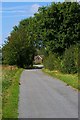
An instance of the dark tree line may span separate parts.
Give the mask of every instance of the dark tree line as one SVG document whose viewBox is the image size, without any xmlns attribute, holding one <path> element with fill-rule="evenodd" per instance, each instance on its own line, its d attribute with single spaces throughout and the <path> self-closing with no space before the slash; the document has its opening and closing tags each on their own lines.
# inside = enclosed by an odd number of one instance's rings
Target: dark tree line
<svg viewBox="0 0 80 120">
<path fill-rule="evenodd" d="M 39 8 L 37 13 L 34 14 L 34 17 L 32 17 L 25 19 L 21 21 L 20 22 L 18 26 L 13 27 L 13 30 L 10 35 L 7 39 L 7 41 L 3 46 L 3 63 L 6 64 L 12 65 L 16 65 L 20 67 L 29 67 L 33 65 L 33 60 L 35 55 L 39 53 L 36 52 L 42 50 L 44 54 L 44 55 L 55 54 L 56 54 L 57 58 L 59 55 L 59 57 L 63 56 L 64 53 L 66 49 L 68 49 L 73 45 L 77 45 L 77 47 L 80 43 L 80 4 L 75 2 L 73 3 L 67 2 L 69 3 L 63 2 L 65 3 L 52 3 L 52 4 L 48 6 L 44 6 Z"/>
</svg>

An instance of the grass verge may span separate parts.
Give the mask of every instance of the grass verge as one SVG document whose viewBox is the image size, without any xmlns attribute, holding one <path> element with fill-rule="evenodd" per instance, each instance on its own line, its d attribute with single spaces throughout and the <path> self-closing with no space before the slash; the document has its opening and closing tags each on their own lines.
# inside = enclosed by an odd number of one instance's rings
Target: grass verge
<svg viewBox="0 0 80 120">
<path fill-rule="evenodd" d="M 0 120 L 1 120 L 2 116 L 2 66 L 0 64 Z"/>
<path fill-rule="evenodd" d="M 80 83 L 78 81 L 78 75 L 76 74 L 64 74 L 58 71 L 51 71 L 47 69 L 42 69 L 42 71 L 52 76 L 53 77 L 54 77 L 63 81 L 66 83 L 68 83 L 66 84 L 72 86 L 72 87 L 77 89 L 80 90 Z"/>
<path fill-rule="evenodd" d="M 16 67 L 6 66 L 8 67 L 3 67 L 3 72 L 2 76 L 3 74 L 2 85 L 2 94 L 3 92 L 2 101 L 3 99 L 2 108 L 2 116 L 3 120 L 5 118 L 17 118 L 18 116 L 18 102 L 19 88 L 19 80 L 21 73 L 23 70 L 24 69 L 20 69 Z"/>
</svg>

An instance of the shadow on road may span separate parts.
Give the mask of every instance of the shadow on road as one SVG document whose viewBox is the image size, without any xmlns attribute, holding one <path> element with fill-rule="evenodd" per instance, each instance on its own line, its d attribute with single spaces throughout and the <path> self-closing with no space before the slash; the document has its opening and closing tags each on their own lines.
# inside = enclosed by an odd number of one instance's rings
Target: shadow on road
<svg viewBox="0 0 80 120">
<path fill-rule="evenodd" d="M 25 68 L 28 69 L 41 69 L 45 67 L 42 65 L 33 65 L 33 67 Z"/>
</svg>

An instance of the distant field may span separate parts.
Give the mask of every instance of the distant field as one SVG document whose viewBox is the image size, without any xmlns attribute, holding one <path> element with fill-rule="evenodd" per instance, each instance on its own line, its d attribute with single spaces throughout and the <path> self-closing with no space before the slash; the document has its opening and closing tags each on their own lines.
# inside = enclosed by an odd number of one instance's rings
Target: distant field
<svg viewBox="0 0 80 120">
<path fill-rule="evenodd" d="M 53 77 L 60 79 L 60 80 L 65 82 L 66 84 L 67 82 L 67 85 L 73 86 L 72 87 L 77 89 L 80 90 L 80 84 L 78 80 L 78 74 L 64 74 L 58 71 L 51 71 L 47 69 L 43 69 L 44 72 L 52 76 Z"/>
<path fill-rule="evenodd" d="M 3 77 L 2 82 L 2 94 L 3 92 L 2 98 L 3 102 L 2 103 L 2 117 L 5 118 L 17 118 L 18 116 L 18 101 L 19 87 L 19 80 L 21 73 L 23 70 L 24 69 L 20 69 L 15 66 L 3 66 L 2 69 L 3 72 L 1 73 L 3 73 L 2 76 Z"/>
</svg>

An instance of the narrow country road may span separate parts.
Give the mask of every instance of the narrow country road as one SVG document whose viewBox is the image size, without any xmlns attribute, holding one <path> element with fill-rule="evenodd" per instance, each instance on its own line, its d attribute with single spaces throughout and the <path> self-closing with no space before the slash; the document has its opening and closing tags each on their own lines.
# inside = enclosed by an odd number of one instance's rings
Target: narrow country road
<svg viewBox="0 0 80 120">
<path fill-rule="evenodd" d="M 51 77 L 42 72 L 40 69 L 33 69 L 31 70 L 24 70 L 21 76 L 20 83 L 21 83 L 20 87 L 19 102 L 19 111 L 18 109 L 19 114 L 19 118 L 78 118 L 78 92 L 76 91 L 72 88 L 68 86 L 65 85 L 67 84 L 61 81 Z"/>
</svg>

